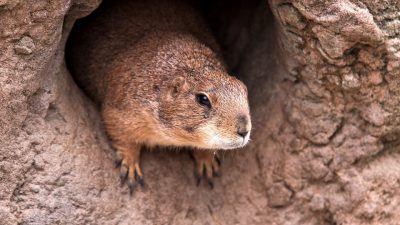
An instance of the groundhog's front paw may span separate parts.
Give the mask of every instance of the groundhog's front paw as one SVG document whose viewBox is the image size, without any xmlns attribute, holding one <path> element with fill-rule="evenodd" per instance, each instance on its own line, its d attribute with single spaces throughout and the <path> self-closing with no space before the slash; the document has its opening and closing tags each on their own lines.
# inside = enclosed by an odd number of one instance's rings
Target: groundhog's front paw
<svg viewBox="0 0 400 225">
<path fill-rule="evenodd" d="M 221 164 L 220 160 L 217 155 L 214 151 L 200 150 L 195 150 L 191 153 L 194 158 L 196 165 L 195 172 L 195 176 L 197 184 L 198 185 L 200 184 L 204 177 L 207 182 L 212 189 L 214 186 L 213 177 L 219 176 L 220 174 L 220 164 Z"/>
<path fill-rule="evenodd" d="M 140 153 L 134 152 L 122 152 L 118 151 L 117 153 L 117 157 L 118 157 L 115 165 L 120 167 L 120 172 L 121 184 L 127 183 L 128 186 L 131 194 L 133 193 L 137 185 L 138 184 L 142 186 L 144 186 L 144 182 L 142 173 L 139 162 L 140 160 Z"/>
</svg>

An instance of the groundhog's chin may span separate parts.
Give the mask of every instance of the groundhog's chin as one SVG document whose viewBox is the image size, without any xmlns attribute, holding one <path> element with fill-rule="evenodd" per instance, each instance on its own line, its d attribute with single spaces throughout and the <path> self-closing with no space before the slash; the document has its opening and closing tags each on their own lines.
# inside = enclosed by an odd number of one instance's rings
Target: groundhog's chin
<svg viewBox="0 0 400 225">
<path fill-rule="evenodd" d="M 212 146 L 216 149 L 226 150 L 230 150 L 234 149 L 243 148 L 248 142 L 248 137 L 244 138 L 226 139 L 228 138 L 219 138 L 217 137 L 209 143 Z"/>
<path fill-rule="evenodd" d="M 198 130 L 201 131 L 201 139 L 198 144 L 199 144 L 198 148 L 213 149 L 228 150 L 241 148 L 245 146 L 249 141 L 250 133 L 248 133 L 245 137 L 241 137 L 238 135 L 227 135 L 226 133 L 222 132 L 221 132 L 213 126 L 206 126 L 208 127 L 203 127 Z"/>
<path fill-rule="evenodd" d="M 232 138 L 224 137 L 221 135 L 215 134 L 213 135 L 207 134 L 205 138 L 201 141 L 201 144 L 202 148 L 208 149 L 229 150 L 235 149 L 242 148 L 248 143 L 249 139 L 249 135 L 248 135 L 244 138 L 238 137 Z"/>
</svg>

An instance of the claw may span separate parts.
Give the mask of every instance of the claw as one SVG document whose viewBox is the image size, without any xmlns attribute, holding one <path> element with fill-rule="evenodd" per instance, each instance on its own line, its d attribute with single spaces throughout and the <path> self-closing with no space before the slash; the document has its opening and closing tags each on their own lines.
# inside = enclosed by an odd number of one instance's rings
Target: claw
<svg viewBox="0 0 400 225">
<path fill-rule="evenodd" d="M 139 184 L 144 187 L 144 183 L 141 170 L 139 164 L 139 159 L 140 153 L 136 148 L 136 151 L 117 152 L 117 160 L 115 161 L 115 165 L 120 167 L 120 173 L 121 185 L 125 184 L 126 183 L 129 189 L 130 194 L 132 195 Z"/>
<path fill-rule="evenodd" d="M 143 187 L 144 187 L 144 180 L 138 173 L 136 169 L 134 173 L 134 174 L 136 182 Z"/>
<path fill-rule="evenodd" d="M 121 185 L 123 185 L 123 183 L 127 180 L 128 174 L 128 168 L 126 166 L 122 165 L 120 169 L 120 175 Z"/>
<path fill-rule="evenodd" d="M 214 187 L 214 183 L 213 178 L 217 176 L 220 176 L 219 170 L 220 166 L 220 162 L 221 163 L 219 159 L 213 152 L 209 151 L 200 151 L 196 152 L 193 152 L 193 155 L 192 155 L 196 162 L 196 166 L 195 173 L 194 173 L 196 181 L 196 184 L 198 187 L 203 179 L 207 182 L 211 189 L 215 188 Z"/>
<path fill-rule="evenodd" d="M 145 183 L 143 178 L 141 176 L 138 181 L 138 182 L 141 187 L 145 187 Z"/>
<path fill-rule="evenodd" d="M 221 166 L 221 162 L 218 156 L 216 154 L 215 157 L 214 156 L 216 163 L 217 161 L 218 166 Z"/>
<path fill-rule="evenodd" d="M 128 183 L 128 186 L 130 193 L 131 196 L 135 190 L 136 186 L 130 179 L 127 183 Z"/>
<path fill-rule="evenodd" d="M 207 176 L 207 170 L 205 169 L 207 169 L 205 164 L 201 165 L 203 166 L 203 169 L 201 175 L 203 176 Z"/>
<path fill-rule="evenodd" d="M 116 168 L 120 167 L 122 163 L 122 159 L 117 159 L 117 161 L 116 159 L 114 163 L 115 167 Z"/>
<path fill-rule="evenodd" d="M 221 175 L 222 174 L 218 171 L 213 171 L 213 177 L 220 177 Z"/>
<path fill-rule="evenodd" d="M 138 180 L 140 176 L 138 174 L 136 170 L 135 169 L 134 174 L 135 180 Z"/>
<path fill-rule="evenodd" d="M 214 187 L 214 182 L 210 179 L 207 180 L 210 187 L 212 190 Z"/>
<path fill-rule="evenodd" d="M 195 171 L 194 174 L 196 181 L 196 185 L 199 186 L 201 182 L 202 176 L 200 174 L 199 175 L 197 171 Z"/>
</svg>

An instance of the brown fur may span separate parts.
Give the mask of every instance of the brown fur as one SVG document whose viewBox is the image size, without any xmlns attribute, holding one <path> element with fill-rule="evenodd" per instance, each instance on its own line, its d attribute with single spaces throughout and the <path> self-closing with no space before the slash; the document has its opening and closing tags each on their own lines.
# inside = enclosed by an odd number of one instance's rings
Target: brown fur
<svg viewBox="0 0 400 225">
<path fill-rule="evenodd" d="M 198 12 L 188 2 L 177 0 L 169 1 L 161 0 L 122 0 L 115 4 L 106 3 L 91 17 L 82 22 L 74 31 L 70 40 L 69 67 L 80 84 L 93 99 L 101 105 L 102 114 L 106 128 L 122 160 L 122 173 L 127 173 L 130 178 L 135 181 L 134 171 L 142 176 L 138 165 L 141 145 L 156 146 L 192 147 L 198 149 L 229 149 L 243 146 L 248 141 L 238 135 L 237 131 L 249 132 L 251 127 L 246 88 L 243 83 L 227 74 L 225 66 L 220 57 L 218 46 Z M 209 98 L 212 105 L 211 109 L 197 102 L 195 96 L 200 93 L 205 93 Z"/>
</svg>

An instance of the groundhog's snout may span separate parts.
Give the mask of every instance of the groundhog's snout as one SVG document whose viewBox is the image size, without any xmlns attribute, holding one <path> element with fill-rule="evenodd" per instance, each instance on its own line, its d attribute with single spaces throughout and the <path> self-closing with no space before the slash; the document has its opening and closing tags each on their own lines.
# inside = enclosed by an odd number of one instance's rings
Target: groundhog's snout
<svg viewBox="0 0 400 225">
<path fill-rule="evenodd" d="M 236 128 L 236 133 L 239 137 L 239 141 L 238 139 L 236 143 L 237 143 L 238 147 L 242 147 L 246 145 L 248 142 L 250 138 L 251 124 L 250 116 L 245 114 L 243 114 L 237 117 Z"/>
<path fill-rule="evenodd" d="M 240 116 L 239 116 L 237 124 L 237 131 L 236 129 L 237 134 L 243 138 L 246 138 L 247 136 L 250 132 L 251 127 L 251 123 L 249 117 L 244 115 Z"/>
</svg>

